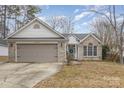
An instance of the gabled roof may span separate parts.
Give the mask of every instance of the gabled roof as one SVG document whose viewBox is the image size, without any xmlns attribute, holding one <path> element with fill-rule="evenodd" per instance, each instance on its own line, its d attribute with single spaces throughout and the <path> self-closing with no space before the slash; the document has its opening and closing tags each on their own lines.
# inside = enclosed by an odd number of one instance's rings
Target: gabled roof
<svg viewBox="0 0 124 93">
<path fill-rule="evenodd" d="M 90 36 L 91 36 L 96 39 L 100 44 L 101 42 L 100 38 L 98 38 L 98 36 L 92 33 L 89 33 L 88 35 L 83 38 L 80 42 L 82 42 L 88 38 Z"/>
<path fill-rule="evenodd" d="M 89 34 L 76 34 L 72 33 L 74 34 L 62 34 L 67 38 L 69 38 L 67 37 L 71 35 L 74 36 L 79 40 L 83 39 L 84 37 L 88 35 Z"/>
<path fill-rule="evenodd" d="M 64 39 L 66 38 L 60 33 L 56 31 L 50 26 L 49 25 L 38 18 L 34 18 L 33 20 L 29 22 L 18 30 L 8 36 L 6 39 L 10 39 L 9 38 L 15 35 L 27 27 L 35 21 L 37 21 L 43 25 L 47 28 L 49 29 Z"/>
<path fill-rule="evenodd" d="M 67 39 L 69 35 L 72 35 L 77 37 L 81 42 L 85 40 L 85 39 L 91 35 L 98 41 L 101 42 L 100 38 L 95 34 L 93 33 L 89 33 L 85 34 L 63 34 Z"/>
</svg>

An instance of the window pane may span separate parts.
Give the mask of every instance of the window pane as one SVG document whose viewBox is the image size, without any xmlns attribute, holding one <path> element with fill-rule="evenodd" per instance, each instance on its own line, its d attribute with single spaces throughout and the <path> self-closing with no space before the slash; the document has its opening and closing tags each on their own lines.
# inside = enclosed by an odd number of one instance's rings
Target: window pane
<svg viewBox="0 0 124 93">
<path fill-rule="evenodd" d="M 88 56 L 92 56 L 92 46 L 88 46 Z"/>
<path fill-rule="evenodd" d="M 94 46 L 94 56 L 97 56 L 97 46 Z"/>
<path fill-rule="evenodd" d="M 84 56 L 87 56 L 87 46 L 84 46 Z"/>
</svg>

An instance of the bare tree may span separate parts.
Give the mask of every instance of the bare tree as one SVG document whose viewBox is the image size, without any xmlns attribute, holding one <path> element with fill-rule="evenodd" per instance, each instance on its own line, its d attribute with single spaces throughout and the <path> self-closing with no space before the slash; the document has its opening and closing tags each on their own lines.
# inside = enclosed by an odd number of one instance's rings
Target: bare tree
<svg viewBox="0 0 124 93">
<path fill-rule="evenodd" d="M 113 30 L 112 30 L 114 34 L 115 32 L 115 37 L 118 49 L 118 53 L 120 58 L 120 63 L 124 64 L 123 63 L 123 37 L 124 23 L 124 16 L 123 18 L 122 14 L 120 14 L 120 18 L 121 16 L 122 18 L 121 22 L 118 22 L 116 12 L 116 6 L 112 5 L 114 6 L 108 6 L 108 14 L 106 14 L 106 13 L 94 10 L 91 11 L 94 12 L 103 16 L 104 16 L 104 17 L 110 24 Z"/>
<path fill-rule="evenodd" d="M 102 41 L 102 44 L 105 45 L 109 46 L 109 47 L 111 50 L 113 46 L 115 49 L 116 43 L 115 45 L 116 41 L 115 43 L 115 37 L 114 39 L 115 35 L 115 31 L 114 33 L 113 29 L 111 25 L 107 20 L 100 17 L 95 20 L 89 25 L 91 25 L 90 28 L 91 26 L 91 31 L 92 31 L 99 36 Z"/>
<path fill-rule="evenodd" d="M 72 17 L 58 16 L 52 16 L 54 17 L 49 17 L 49 19 L 47 20 L 51 27 L 57 31 L 64 33 L 72 33 L 74 30 L 74 25 L 73 18 Z"/>
</svg>

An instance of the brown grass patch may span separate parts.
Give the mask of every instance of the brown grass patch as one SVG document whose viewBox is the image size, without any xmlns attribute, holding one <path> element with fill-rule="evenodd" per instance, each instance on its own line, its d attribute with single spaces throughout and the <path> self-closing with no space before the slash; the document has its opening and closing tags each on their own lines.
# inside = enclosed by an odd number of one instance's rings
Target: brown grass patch
<svg viewBox="0 0 124 93">
<path fill-rule="evenodd" d="M 0 56 L 0 61 L 4 62 L 2 61 L 8 61 L 8 57 L 6 56 Z"/>
<path fill-rule="evenodd" d="M 82 64 L 81 65 L 63 66 L 63 68 L 60 72 L 53 76 L 47 79 L 40 82 L 36 85 L 33 87 L 40 88 L 47 87 L 51 88 L 52 87 L 61 88 L 72 87 L 76 88 L 85 87 L 116 87 L 124 87 L 124 65 L 119 64 L 110 62 L 82 62 Z"/>
</svg>

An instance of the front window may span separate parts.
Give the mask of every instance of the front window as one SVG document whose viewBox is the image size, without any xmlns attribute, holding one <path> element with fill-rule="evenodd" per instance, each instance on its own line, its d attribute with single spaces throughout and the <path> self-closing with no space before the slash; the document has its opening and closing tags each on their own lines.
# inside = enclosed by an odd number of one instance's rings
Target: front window
<svg viewBox="0 0 124 93">
<path fill-rule="evenodd" d="M 84 56 L 87 56 L 87 46 L 84 46 Z"/>
<path fill-rule="evenodd" d="M 94 56 L 97 56 L 97 46 L 94 46 Z"/>
<path fill-rule="evenodd" d="M 85 46 L 83 47 L 84 53 L 83 52 L 84 56 L 97 56 L 97 46 L 95 46 L 91 43 L 89 43 L 88 46 Z"/>
<path fill-rule="evenodd" d="M 88 48 L 88 56 L 92 56 L 92 55 L 93 47 L 92 49 L 93 45 L 92 43 L 89 43 Z"/>
</svg>

